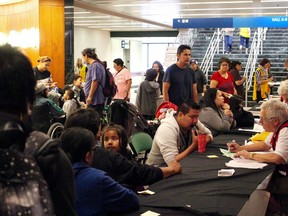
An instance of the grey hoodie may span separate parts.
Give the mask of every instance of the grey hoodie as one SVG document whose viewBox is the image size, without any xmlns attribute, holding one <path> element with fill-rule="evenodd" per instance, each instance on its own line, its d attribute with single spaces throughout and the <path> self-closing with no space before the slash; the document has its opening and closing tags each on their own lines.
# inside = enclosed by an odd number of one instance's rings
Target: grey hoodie
<svg viewBox="0 0 288 216">
<path fill-rule="evenodd" d="M 145 115 L 155 115 L 155 114 L 157 107 L 157 99 L 160 95 L 160 88 L 158 83 L 154 81 L 150 81 L 144 80 L 139 86 L 137 93 L 136 100 L 136 108 L 137 106 L 139 112 Z"/>
</svg>

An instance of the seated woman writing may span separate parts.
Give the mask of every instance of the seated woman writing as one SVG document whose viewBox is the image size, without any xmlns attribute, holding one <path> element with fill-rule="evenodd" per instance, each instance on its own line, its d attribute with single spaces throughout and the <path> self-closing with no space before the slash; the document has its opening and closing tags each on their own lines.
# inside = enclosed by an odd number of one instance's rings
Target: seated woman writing
<svg viewBox="0 0 288 216">
<path fill-rule="evenodd" d="M 233 114 L 229 108 L 224 102 L 224 98 L 222 95 L 221 91 L 220 91 L 216 88 L 210 88 L 205 92 L 202 103 L 201 101 L 200 103 L 202 108 L 199 117 L 199 119 L 212 133 L 214 137 L 220 133 L 226 132 L 235 127 L 236 126 L 236 122 L 234 121 Z M 225 106 L 225 109 L 221 108 Z"/>
</svg>

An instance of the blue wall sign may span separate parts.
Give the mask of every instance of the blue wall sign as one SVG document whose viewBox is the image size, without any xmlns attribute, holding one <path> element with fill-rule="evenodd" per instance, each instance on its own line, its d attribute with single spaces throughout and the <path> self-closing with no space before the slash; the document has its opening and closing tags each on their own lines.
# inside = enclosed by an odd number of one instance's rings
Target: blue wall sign
<svg viewBox="0 0 288 216">
<path fill-rule="evenodd" d="M 173 28 L 177 29 L 182 28 L 219 28 L 232 27 L 236 28 L 243 27 L 250 27 L 254 28 L 258 27 L 281 28 L 287 28 L 288 26 L 288 17 L 282 17 L 277 16 L 273 17 L 245 17 L 223 18 L 183 18 L 173 19 Z"/>
</svg>

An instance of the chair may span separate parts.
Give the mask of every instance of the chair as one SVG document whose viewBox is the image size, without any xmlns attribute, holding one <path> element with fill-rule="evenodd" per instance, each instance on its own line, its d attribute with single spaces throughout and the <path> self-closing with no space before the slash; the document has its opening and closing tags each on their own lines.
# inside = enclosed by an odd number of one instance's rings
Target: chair
<svg viewBox="0 0 288 216">
<path fill-rule="evenodd" d="M 54 139 L 59 138 L 60 138 L 62 131 L 63 133 L 64 128 L 63 124 L 58 122 L 56 122 L 52 124 L 48 130 L 47 135 Z"/>
<path fill-rule="evenodd" d="M 54 116 L 52 112 L 51 111 L 51 106 L 49 103 L 45 103 L 42 105 L 33 107 L 32 116 L 32 121 L 33 129 L 47 134 L 52 138 L 59 138 L 64 128 L 64 124 L 66 119 L 65 115 L 61 116 Z"/>
<path fill-rule="evenodd" d="M 141 163 L 142 161 L 144 165 L 147 158 L 147 156 L 151 149 L 152 145 L 152 141 L 153 141 L 150 135 L 146 133 L 142 132 L 140 132 L 133 134 L 131 137 L 131 141 L 130 146 L 133 152 L 137 159 L 137 162 Z M 142 158 L 141 156 L 142 154 Z"/>
</svg>

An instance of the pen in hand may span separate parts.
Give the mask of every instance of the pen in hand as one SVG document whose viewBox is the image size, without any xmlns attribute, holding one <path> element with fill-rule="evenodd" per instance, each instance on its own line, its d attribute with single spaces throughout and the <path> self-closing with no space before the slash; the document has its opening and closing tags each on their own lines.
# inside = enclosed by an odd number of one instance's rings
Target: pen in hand
<svg viewBox="0 0 288 216">
<path fill-rule="evenodd" d="M 233 140 L 229 143 L 228 148 L 228 153 L 231 153 L 231 150 L 230 143 L 237 143 L 235 142 L 237 141 Z M 234 148 L 235 148 L 235 147 L 234 146 Z"/>
</svg>

